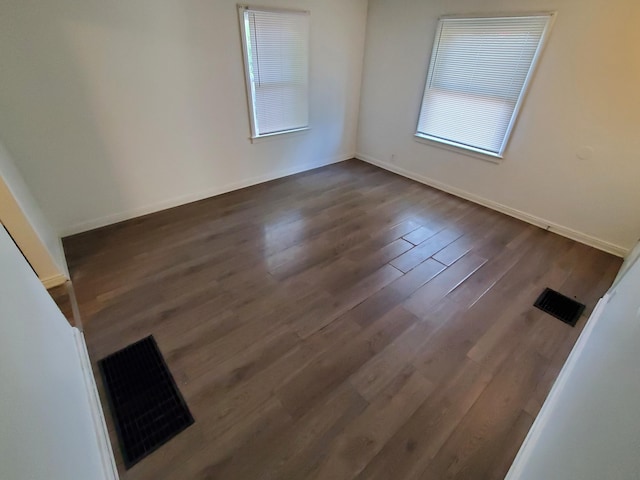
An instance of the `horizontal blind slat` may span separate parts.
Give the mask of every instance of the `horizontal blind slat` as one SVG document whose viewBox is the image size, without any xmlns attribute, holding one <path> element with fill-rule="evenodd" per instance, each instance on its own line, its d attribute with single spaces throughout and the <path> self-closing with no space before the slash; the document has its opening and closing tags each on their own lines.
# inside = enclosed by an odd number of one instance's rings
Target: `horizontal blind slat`
<svg viewBox="0 0 640 480">
<path fill-rule="evenodd" d="M 441 20 L 437 41 L 430 67 L 417 129 L 418 133 L 496 153 L 500 151 L 550 16 L 546 15 L 494 18 L 458 18 Z"/>
<path fill-rule="evenodd" d="M 302 128 L 308 126 L 308 69 L 309 17 L 296 12 L 252 10 L 248 9 L 245 13 L 251 41 L 249 54 L 250 76 L 254 98 L 254 118 L 256 133 L 260 135 Z"/>
</svg>

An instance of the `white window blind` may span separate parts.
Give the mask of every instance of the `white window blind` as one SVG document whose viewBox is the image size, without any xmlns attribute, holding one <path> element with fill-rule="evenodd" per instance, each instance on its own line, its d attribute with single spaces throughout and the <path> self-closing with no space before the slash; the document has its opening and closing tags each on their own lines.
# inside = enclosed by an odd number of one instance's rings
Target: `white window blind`
<svg viewBox="0 0 640 480">
<path fill-rule="evenodd" d="M 515 17 L 483 18 L 444 18 L 440 20 L 433 49 L 417 130 L 417 136 L 497 156 L 502 156 L 523 96 L 547 31 L 552 14 Z"/>
<path fill-rule="evenodd" d="M 262 10 L 241 6 L 240 9 L 250 114 L 253 138 L 308 128 L 308 91 L 309 17 L 308 12 L 290 11 Z"/>
</svg>

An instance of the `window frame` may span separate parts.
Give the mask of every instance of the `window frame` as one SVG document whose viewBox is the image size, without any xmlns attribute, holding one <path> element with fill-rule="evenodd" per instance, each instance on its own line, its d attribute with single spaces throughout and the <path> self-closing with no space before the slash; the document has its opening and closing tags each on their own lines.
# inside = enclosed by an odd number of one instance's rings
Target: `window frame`
<svg viewBox="0 0 640 480">
<path fill-rule="evenodd" d="M 415 141 L 458 153 L 498 163 L 502 160 L 513 130 L 519 116 L 522 105 L 529 90 L 530 85 L 551 32 L 557 16 L 557 11 L 541 11 L 536 12 L 518 12 L 486 14 L 464 14 L 444 15 L 439 17 L 433 41 L 433 45 L 419 106 L 414 137 Z M 496 153 L 461 143 L 425 134 L 419 131 L 420 117 L 423 107 L 424 98 L 431 79 L 440 42 L 440 36 L 444 22 L 448 20 L 484 18 L 488 19 L 532 17 L 533 16 L 545 16 L 549 17 L 544 29 L 524 82 L 502 142 L 499 152 Z"/>
<path fill-rule="evenodd" d="M 244 16 L 246 11 L 257 11 L 277 13 L 292 13 L 310 16 L 310 11 L 306 10 L 287 8 L 279 8 L 265 7 L 243 4 L 237 4 L 238 15 L 240 26 L 245 78 L 245 82 L 250 129 L 250 139 L 252 143 L 257 143 L 264 140 L 273 139 L 282 135 L 302 133 L 310 129 L 310 118 L 308 118 L 306 126 L 263 134 L 259 134 L 256 123 L 255 93 L 250 73 L 249 56 L 247 41 L 248 39 Z M 307 87 L 309 90 L 311 65 L 308 58 L 308 67 L 307 78 Z M 307 39 L 308 45 L 308 54 L 310 54 L 311 40 L 311 35 L 309 34 Z M 307 96 L 307 110 L 309 113 L 309 96 Z"/>
</svg>

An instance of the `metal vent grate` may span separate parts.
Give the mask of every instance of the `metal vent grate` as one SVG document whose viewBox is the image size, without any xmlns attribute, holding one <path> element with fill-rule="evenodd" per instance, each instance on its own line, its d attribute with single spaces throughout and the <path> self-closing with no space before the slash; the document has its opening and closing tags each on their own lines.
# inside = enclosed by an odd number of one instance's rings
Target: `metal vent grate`
<svg viewBox="0 0 640 480">
<path fill-rule="evenodd" d="M 125 465 L 127 469 L 161 446 L 194 422 L 193 418 L 172 377 L 153 337 L 149 336 L 103 359 L 98 362 L 113 416 Z"/>
<path fill-rule="evenodd" d="M 547 287 L 538 298 L 534 304 L 534 306 L 572 326 L 576 326 L 575 325 L 585 309 L 585 305 L 578 302 Z"/>
</svg>

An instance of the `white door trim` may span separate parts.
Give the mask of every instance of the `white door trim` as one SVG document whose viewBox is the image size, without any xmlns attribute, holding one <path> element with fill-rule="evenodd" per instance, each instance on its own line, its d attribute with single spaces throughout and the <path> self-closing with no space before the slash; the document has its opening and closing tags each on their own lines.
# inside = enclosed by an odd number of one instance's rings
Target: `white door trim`
<svg viewBox="0 0 640 480">
<path fill-rule="evenodd" d="M 84 337 L 81 331 L 74 327 L 73 330 L 77 352 L 79 357 L 89 404 L 102 462 L 104 480 L 118 480 L 119 478 L 103 410 L 100 401 Z"/>
</svg>

